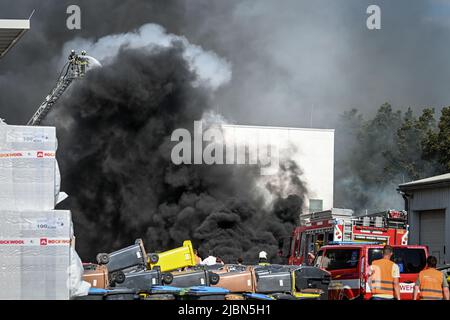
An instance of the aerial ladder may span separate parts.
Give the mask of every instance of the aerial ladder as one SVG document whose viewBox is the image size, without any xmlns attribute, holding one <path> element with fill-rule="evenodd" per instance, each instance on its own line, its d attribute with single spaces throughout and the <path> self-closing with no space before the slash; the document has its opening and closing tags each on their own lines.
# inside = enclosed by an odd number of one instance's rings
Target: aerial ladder
<svg viewBox="0 0 450 320">
<path fill-rule="evenodd" d="M 89 56 L 87 56 L 85 51 L 82 51 L 81 55 L 76 54 L 73 49 L 69 57 L 69 61 L 65 64 L 60 73 L 55 86 L 40 105 L 37 110 L 27 124 L 31 126 L 38 126 L 50 111 L 58 100 L 63 94 L 74 80 L 83 78 L 90 67 L 100 66 L 100 63 L 95 59 Z"/>
</svg>

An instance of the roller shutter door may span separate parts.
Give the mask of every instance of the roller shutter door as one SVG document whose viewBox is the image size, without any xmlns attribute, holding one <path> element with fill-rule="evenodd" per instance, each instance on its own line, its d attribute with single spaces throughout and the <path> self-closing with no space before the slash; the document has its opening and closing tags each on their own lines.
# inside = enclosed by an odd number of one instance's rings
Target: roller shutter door
<svg viewBox="0 0 450 320">
<path fill-rule="evenodd" d="M 438 260 L 438 264 L 442 264 L 445 263 L 444 249 L 445 241 L 445 210 L 434 210 L 432 211 L 426 211 L 420 212 L 420 244 L 429 246 L 429 254 L 435 256 Z"/>
</svg>

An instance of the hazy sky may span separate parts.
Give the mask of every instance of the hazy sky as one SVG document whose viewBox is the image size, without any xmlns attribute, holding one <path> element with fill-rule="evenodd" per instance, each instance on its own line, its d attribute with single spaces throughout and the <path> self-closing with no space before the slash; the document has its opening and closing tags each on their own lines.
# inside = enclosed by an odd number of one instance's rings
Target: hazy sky
<svg viewBox="0 0 450 320">
<path fill-rule="evenodd" d="M 392 0 L 388 1 L 344 0 L 241 0 L 168 0 L 163 1 L 133 0 L 127 1 L 109 0 L 88 1 L 36 0 L 2 0 L 0 4 L 0 18 L 25 18 L 36 8 L 31 24 L 31 29 L 0 63 L 0 116 L 12 124 L 25 123 L 54 84 L 60 68 L 63 45 L 76 37 L 95 39 L 109 34 L 130 31 L 148 22 L 158 23 L 173 33 L 187 37 L 189 41 L 217 53 L 231 63 L 233 75 L 230 83 L 218 91 L 213 108 L 219 111 L 236 123 L 283 126 L 310 126 L 312 117 L 313 127 L 333 127 L 335 118 L 344 110 L 356 107 L 366 113 L 371 113 L 384 102 L 390 102 L 396 108 L 412 107 L 416 110 L 426 106 L 442 107 L 450 104 L 450 0 Z M 74 31 L 66 29 L 66 7 L 71 4 L 79 4 L 82 11 L 82 30 Z M 366 27 L 366 9 L 371 3 L 381 6 L 381 30 L 370 31 Z"/>
</svg>

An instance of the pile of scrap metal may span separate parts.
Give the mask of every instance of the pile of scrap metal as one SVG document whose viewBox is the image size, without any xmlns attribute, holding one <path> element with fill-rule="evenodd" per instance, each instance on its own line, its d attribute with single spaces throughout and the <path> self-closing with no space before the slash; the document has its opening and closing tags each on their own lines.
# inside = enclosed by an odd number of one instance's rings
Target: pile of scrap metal
<svg viewBox="0 0 450 320">
<path fill-rule="evenodd" d="M 330 276 L 328 272 L 318 268 L 306 266 L 271 265 L 261 266 L 227 265 L 220 264 L 209 266 L 196 264 L 196 258 L 191 241 L 184 241 L 183 246 L 178 248 L 160 253 L 146 253 L 142 240 L 138 239 L 135 244 L 109 254 L 101 253 L 97 255 L 97 264 L 84 264 L 84 280 L 92 285 L 88 295 L 77 299 L 114 300 L 256 300 L 274 300 L 287 299 L 291 300 L 310 299 L 327 299 Z"/>
</svg>

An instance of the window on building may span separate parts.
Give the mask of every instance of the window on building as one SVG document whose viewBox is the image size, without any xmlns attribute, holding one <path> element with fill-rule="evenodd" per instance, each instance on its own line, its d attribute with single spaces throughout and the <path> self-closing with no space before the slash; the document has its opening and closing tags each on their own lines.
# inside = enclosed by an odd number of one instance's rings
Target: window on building
<svg viewBox="0 0 450 320">
<path fill-rule="evenodd" d="M 310 199 L 309 202 L 309 210 L 310 212 L 314 212 L 323 211 L 323 200 L 319 199 Z"/>
</svg>

